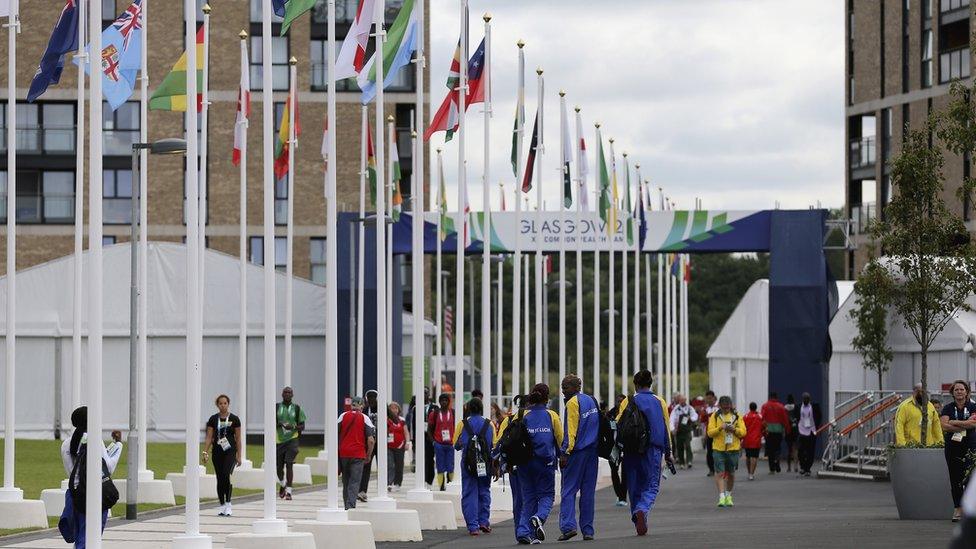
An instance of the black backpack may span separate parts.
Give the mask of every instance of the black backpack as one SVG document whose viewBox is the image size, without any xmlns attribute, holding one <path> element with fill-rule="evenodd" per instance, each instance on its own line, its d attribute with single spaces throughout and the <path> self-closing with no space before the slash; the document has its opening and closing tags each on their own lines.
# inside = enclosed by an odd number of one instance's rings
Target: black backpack
<svg viewBox="0 0 976 549">
<path fill-rule="evenodd" d="M 532 441 L 524 420 L 524 411 L 521 409 L 515 417 L 509 419 L 509 424 L 500 439 L 498 444 L 500 453 L 508 466 L 513 467 L 526 464 L 534 457 L 534 451 Z"/>
<path fill-rule="evenodd" d="M 613 449 L 615 442 L 614 429 L 610 419 L 606 414 L 599 414 L 600 419 L 599 426 L 599 432 L 597 444 L 598 456 L 605 459 L 611 459 Z"/>
<path fill-rule="evenodd" d="M 464 430 L 468 433 L 469 437 L 462 454 L 464 467 L 471 476 L 477 478 L 484 478 L 490 475 L 489 465 L 491 462 L 490 450 L 491 446 L 485 437 L 487 431 L 490 423 L 485 419 L 482 427 L 476 436 L 467 419 L 462 420 Z M 479 471 L 479 464 L 481 467 Z"/>
<path fill-rule="evenodd" d="M 649 446 L 649 435 L 647 419 L 638 407 L 635 398 L 631 397 L 630 401 L 617 424 L 617 444 L 625 454 L 645 454 Z"/>
<path fill-rule="evenodd" d="M 87 452 L 86 444 L 81 444 L 79 448 L 69 479 L 68 485 L 74 507 L 79 513 L 84 514 L 86 510 Z M 102 511 L 108 510 L 119 501 L 120 495 L 111 477 L 104 459 L 102 459 Z"/>
</svg>

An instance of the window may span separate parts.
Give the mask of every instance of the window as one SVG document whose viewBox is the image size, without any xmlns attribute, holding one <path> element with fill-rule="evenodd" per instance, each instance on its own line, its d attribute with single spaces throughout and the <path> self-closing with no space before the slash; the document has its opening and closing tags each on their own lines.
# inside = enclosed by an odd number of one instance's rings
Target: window
<svg viewBox="0 0 976 549">
<path fill-rule="evenodd" d="M 940 12 L 946 12 L 953 11 L 959 9 L 968 8 L 971 0 L 942 0 L 940 4 Z M 931 6 L 928 7 L 931 9 Z"/>
<path fill-rule="evenodd" d="M 103 235 L 102 240 L 102 244 L 103 246 L 107 246 L 116 244 L 117 238 L 116 236 L 112 235 Z"/>
<path fill-rule="evenodd" d="M 264 265 L 264 259 L 263 236 L 252 236 L 250 239 L 250 261 L 255 264 L 260 265 Z M 285 237 L 275 237 L 274 247 L 275 257 L 275 268 L 278 270 L 284 270 L 286 266 L 287 250 Z"/>
<path fill-rule="evenodd" d="M 103 222 L 107 224 L 131 224 L 132 174 L 131 170 L 110 170 L 103 170 Z"/>
<path fill-rule="evenodd" d="M 48 153 L 58 153 L 73 154 L 75 149 L 75 106 L 67 103 L 45 103 L 41 105 L 43 125 L 43 150 Z"/>
<path fill-rule="evenodd" d="M 945 83 L 962 78 L 968 78 L 970 75 L 970 49 L 967 47 L 940 54 L 940 72 L 939 79 L 940 83 Z"/>
<path fill-rule="evenodd" d="M 17 119 L 17 154 L 73 154 L 75 147 L 75 105 L 71 103 L 43 102 L 34 104 L 18 103 L 16 107 Z M 7 124 L 6 103 L 0 109 L 0 142 L 6 150 L 6 128 Z"/>
<path fill-rule="evenodd" d="M 45 223 L 56 224 L 73 222 L 74 194 L 74 173 L 70 171 L 54 171 L 46 172 L 19 170 L 17 174 L 17 197 L 16 206 L 18 223 Z M 7 171 L 0 171 L 0 221 L 6 222 Z"/>
<path fill-rule="evenodd" d="M 104 28 L 113 23 L 118 15 L 116 8 L 116 4 L 115 0 L 101 0 L 102 12 L 102 27 Z"/>
<path fill-rule="evenodd" d="M 327 91 L 328 73 L 327 37 L 321 38 L 313 38 L 310 43 L 311 87 L 312 91 Z M 336 91 L 355 91 L 359 89 L 354 78 L 348 78 L 336 82 Z M 340 51 L 343 40 L 336 40 L 336 52 Z"/>
<path fill-rule="evenodd" d="M 268 4 L 268 0 L 250 0 L 250 22 L 258 24 L 262 23 L 263 15 L 263 8 L 265 4 Z M 283 20 L 283 18 L 278 16 L 272 12 L 272 24 L 280 24 Z M 338 2 L 337 4 L 337 11 L 338 9 Z"/>
<path fill-rule="evenodd" d="M 103 103 L 103 131 L 104 155 L 131 156 L 133 144 L 139 142 L 141 122 L 140 117 L 140 106 L 138 102 L 132 101 L 122 104 L 114 113 L 105 101 Z"/>
<path fill-rule="evenodd" d="M 326 238 L 310 238 L 310 279 L 313 283 L 324 285 L 326 282 Z"/>
<path fill-rule="evenodd" d="M 272 36 L 272 89 L 278 91 L 287 91 L 289 87 L 289 46 L 287 37 L 276 36 Z M 252 90 L 261 90 L 263 86 L 263 55 L 262 46 L 263 38 L 258 30 L 258 35 L 252 35 L 250 39 L 250 77 Z"/>
<path fill-rule="evenodd" d="M 933 80 L 933 34 L 931 30 L 924 30 L 922 37 L 922 50 L 921 73 L 921 83 L 923 88 L 931 87 Z"/>
<path fill-rule="evenodd" d="M 75 173 L 68 171 L 52 171 L 43 173 L 42 177 L 43 205 L 43 216 L 45 221 L 49 223 L 70 223 L 74 222 L 75 190 Z"/>
</svg>

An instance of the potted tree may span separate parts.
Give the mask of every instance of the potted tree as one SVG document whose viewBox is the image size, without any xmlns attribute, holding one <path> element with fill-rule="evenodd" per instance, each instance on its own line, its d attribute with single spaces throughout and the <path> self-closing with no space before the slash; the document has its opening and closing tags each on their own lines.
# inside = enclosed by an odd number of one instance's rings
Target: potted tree
<svg viewBox="0 0 976 549">
<path fill-rule="evenodd" d="M 940 145 L 959 156 L 976 150 L 976 113 L 970 100 L 970 90 L 956 83 L 951 90 L 952 100 L 946 111 L 932 115 L 923 129 L 906 129 L 901 153 L 893 160 L 891 172 L 894 196 L 885 209 L 883 219 L 872 225 L 873 236 L 885 255 L 892 307 L 919 345 L 922 388 L 928 388 L 928 349 L 958 311 L 970 309 L 966 301 L 976 290 L 976 252 L 961 216 L 948 208 L 944 199 L 943 153 Z M 922 412 L 921 443 L 912 447 L 893 448 L 889 463 L 889 470 L 900 519 L 943 519 L 951 515 L 952 508 L 947 473 L 940 441 L 927 440 L 929 414 Z M 968 203 L 975 183 L 968 177 L 958 193 L 959 203 Z"/>
<path fill-rule="evenodd" d="M 891 302 L 892 280 L 884 266 L 872 258 L 861 273 L 854 285 L 855 297 L 855 307 L 850 311 L 849 316 L 857 328 L 857 332 L 852 341 L 853 348 L 862 356 L 864 368 L 876 372 L 878 377 L 878 391 L 882 391 L 884 371 L 886 372 L 893 357 L 892 351 L 888 343 L 888 308 Z"/>
</svg>

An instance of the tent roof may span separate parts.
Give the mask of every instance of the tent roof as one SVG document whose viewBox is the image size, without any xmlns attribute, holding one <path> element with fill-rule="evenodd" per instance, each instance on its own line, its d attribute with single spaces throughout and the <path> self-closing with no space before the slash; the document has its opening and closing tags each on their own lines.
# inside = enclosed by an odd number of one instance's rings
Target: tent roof
<svg viewBox="0 0 976 549">
<path fill-rule="evenodd" d="M 73 256 L 70 255 L 17 272 L 17 335 L 63 337 L 72 335 L 73 315 Z M 186 332 L 186 246 L 177 243 L 149 242 L 147 259 L 148 336 L 184 336 Z M 204 336 L 237 336 L 239 329 L 239 258 L 208 249 L 204 252 Z M 130 266 L 130 244 L 124 243 L 105 247 L 103 252 L 104 332 L 105 336 L 127 336 L 129 332 Z M 323 336 L 325 332 L 325 288 L 303 279 L 293 278 L 293 336 Z M 263 333 L 263 267 L 247 262 L 247 334 L 256 336 Z M 286 276 L 276 271 L 276 312 L 278 334 L 284 330 Z M 6 306 L 6 277 L 0 277 L 0 310 Z M 87 285 L 89 255 L 87 251 L 83 257 L 83 283 Z M 88 311 L 88 293 L 86 285 L 82 297 L 82 311 Z M 5 320 L 0 314 L 0 331 L 6 331 Z M 83 333 L 87 333 L 87 318 L 82 318 Z"/>
<path fill-rule="evenodd" d="M 413 313 L 405 310 L 402 314 L 402 332 L 404 336 L 411 335 L 413 334 Z M 423 331 L 425 336 L 436 336 L 437 332 L 436 326 L 430 319 L 424 318 L 423 321 Z"/>
</svg>

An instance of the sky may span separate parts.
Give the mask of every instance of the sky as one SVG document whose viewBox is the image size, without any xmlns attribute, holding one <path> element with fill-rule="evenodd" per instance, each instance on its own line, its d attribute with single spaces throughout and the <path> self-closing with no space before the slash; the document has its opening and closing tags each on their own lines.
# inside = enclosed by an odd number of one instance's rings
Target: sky
<svg viewBox="0 0 976 549">
<path fill-rule="evenodd" d="M 559 194 L 559 91 L 564 89 L 572 129 L 574 106 L 580 106 L 590 165 L 589 190 L 594 190 L 595 160 L 594 122 L 600 122 L 604 140 L 615 138 L 619 179 L 623 181 L 621 152 L 627 152 L 632 163 L 640 163 L 642 175 L 683 208 L 691 208 L 698 198 L 706 209 L 807 208 L 812 205 L 837 208 L 843 204 L 844 174 L 844 21 L 843 2 L 791 0 L 471 0 L 470 52 L 474 51 L 485 32 L 481 14 L 492 13 L 492 106 L 489 175 L 492 209 L 499 208 L 499 183 L 504 183 L 511 209 L 515 179 L 510 160 L 518 72 L 517 40 L 526 41 L 526 115 L 530 125 L 538 106 L 535 68 L 545 70 L 543 183 L 545 209 L 556 210 Z M 430 0 L 431 51 L 427 57 L 431 75 L 431 110 L 435 112 L 446 94 L 446 77 L 460 31 L 458 0 Z M 467 110 L 465 142 L 469 201 L 474 211 L 483 208 L 484 107 L 478 103 Z M 450 210 L 457 209 L 458 139 L 444 145 L 442 132 L 432 137 L 430 153 L 442 146 Z M 525 139 L 526 152 L 532 127 L 528 127 Z M 432 186 L 437 184 L 436 171 L 431 174 Z"/>
</svg>

